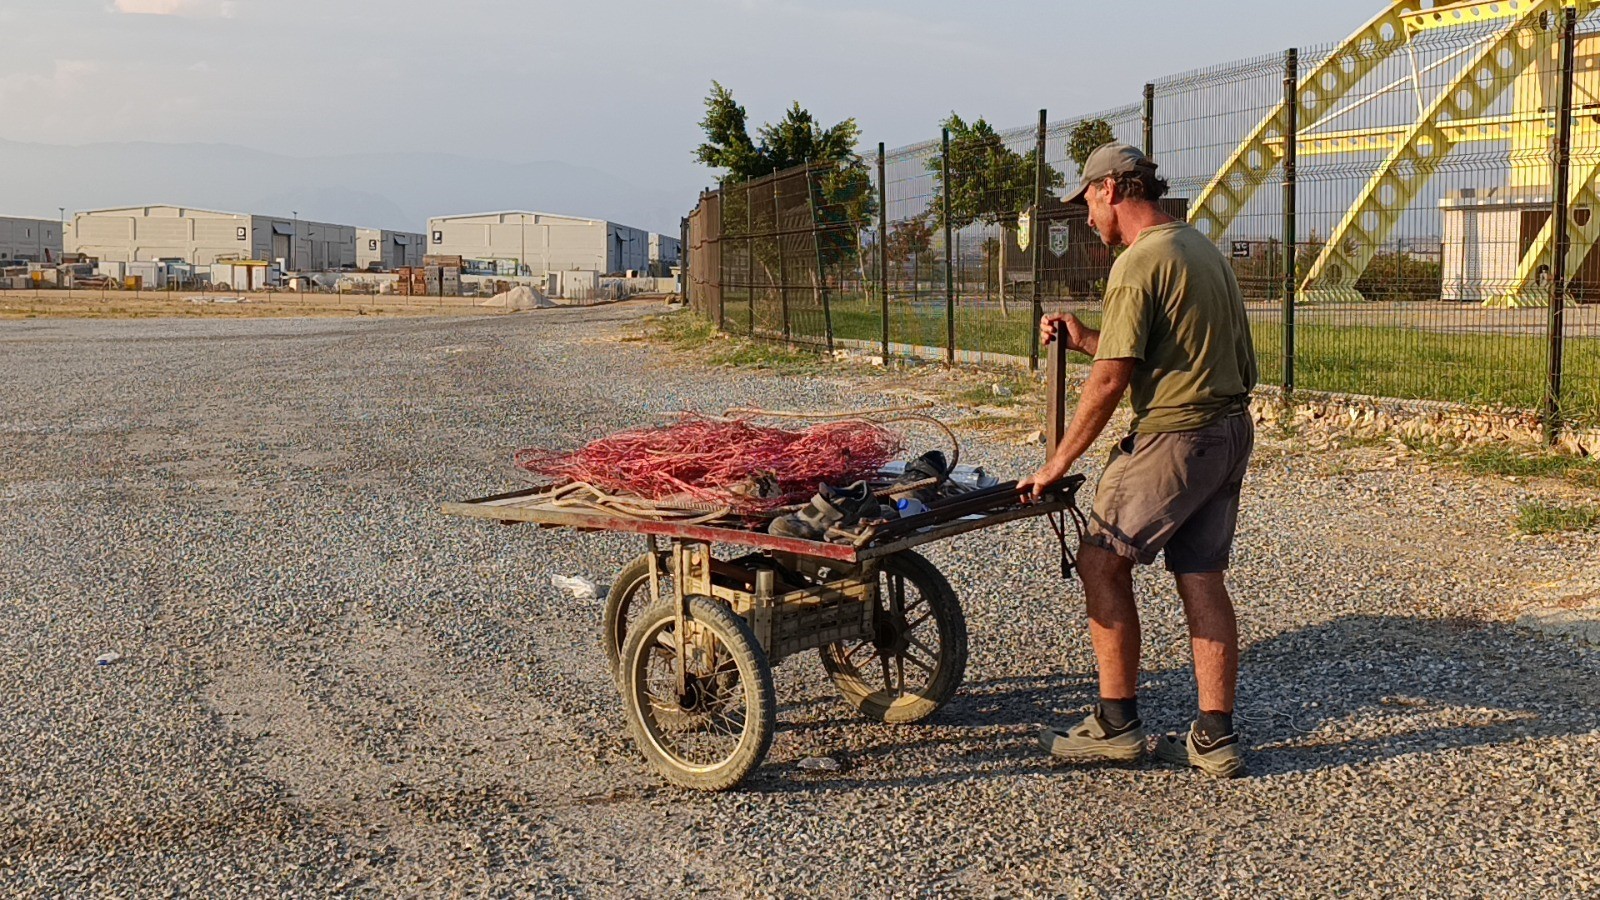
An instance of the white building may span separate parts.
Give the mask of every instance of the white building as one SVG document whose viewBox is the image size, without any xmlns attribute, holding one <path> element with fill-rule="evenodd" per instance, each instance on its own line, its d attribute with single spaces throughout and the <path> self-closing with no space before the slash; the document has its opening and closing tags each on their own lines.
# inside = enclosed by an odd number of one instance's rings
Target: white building
<svg viewBox="0 0 1600 900">
<path fill-rule="evenodd" d="M 404 232 L 381 229 L 357 228 L 356 233 L 356 268 L 362 271 L 376 269 L 386 271 L 393 271 L 404 266 L 421 266 L 426 249 L 426 236 L 420 233 Z"/>
<path fill-rule="evenodd" d="M 199 266 L 234 260 L 283 261 L 285 271 L 327 271 L 356 267 L 356 229 L 352 226 L 330 224 L 289 217 L 223 212 L 168 205 L 89 210 L 75 215 L 70 241 L 72 250 L 110 263 L 179 259 Z"/>
<path fill-rule="evenodd" d="M 506 211 L 434 217 L 429 219 L 428 254 L 460 256 L 466 259 L 492 263 L 498 273 L 542 276 L 551 271 L 584 270 L 616 275 L 630 270 L 645 271 L 650 263 L 651 236 L 646 231 L 612 222 L 529 211 Z"/>
<path fill-rule="evenodd" d="M 0 217 L 0 260 L 24 260 L 41 263 L 60 261 L 63 248 L 62 230 L 60 221 L 17 217 Z"/>
<path fill-rule="evenodd" d="M 662 234 L 652 233 L 649 237 L 649 264 L 650 274 L 659 277 L 667 277 L 670 273 L 671 268 L 681 264 L 681 238 Z"/>
</svg>

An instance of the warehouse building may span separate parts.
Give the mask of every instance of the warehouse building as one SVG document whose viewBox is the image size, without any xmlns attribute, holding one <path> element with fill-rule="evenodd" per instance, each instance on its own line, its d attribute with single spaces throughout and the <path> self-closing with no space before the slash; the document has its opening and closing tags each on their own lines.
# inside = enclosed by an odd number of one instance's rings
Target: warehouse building
<svg viewBox="0 0 1600 900">
<path fill-rule="evenodd" d="M 460 256 L 477 264 L 473 268 L 507 274 L 541 276 L 554 271 L 582 270 L 610 274 L 649 270 L 651 261 L 652 235 L 643 230 L 607 221 L 528 211 L 504 211 L 429 218 L 428 253 L 434 255 Z"/>
<path fill-rule="evenodd" d="M 394 271 L 402 267 L 423 265 L 423 257 L 426 251 L 426 243 L 424 234 L 380 229 L 357 228 L 356 233 L 356 268 L 365 271 L 371 270 Z"/>
<path fill-rule="evenodd" d="M 54 220 L 0 216 L 0 260 L 23 260 L 39 263 L 59 263 L 63 249 L 61 222 Z"/>
<path fill-rule="evenodd" d="M 652 233 L 649 239 L 649 274 L 658 277 L 670 277 L 672 268 L 681 264 L 681 238 Z"/>
<path fill-rule="evenodd" d="M 199 266 L 234 260 L 282 261 L 286 271 L 329 271 L 356 267 L 357 258 L 356 228 L 287 217 L 213 211 L 170 205 L 113 208 L 80 212 L 74 217 L 70 250 L 108 262 L 182 260 Z"/>
</svg>

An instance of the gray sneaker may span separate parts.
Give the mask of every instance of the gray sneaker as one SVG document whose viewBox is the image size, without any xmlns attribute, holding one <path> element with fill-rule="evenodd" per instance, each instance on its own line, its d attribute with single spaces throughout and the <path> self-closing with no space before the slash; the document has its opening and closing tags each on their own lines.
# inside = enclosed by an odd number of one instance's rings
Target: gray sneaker
<svg viewBox="0 0 1600 900">
<path fill-rule="evenodd" d="M 1145 735 L 1140 720 L 1135 720 L 1115 735 L 1093 711 L 1078 724 L 1065 732 L 1049 727 L 1040 728 L 1039 739 L 1041 746 L 1054 757 L 1068 761 L 1081 762 L 1099 761 L 1132 762 L 1141 760 L 1145 755 Z"/>
<path fill-rule="evenodd" d="M 1232 734 L 1212 744 L 1207 744 L 1196 734 L 1192 722 L 1188 733 L 1181 736 L 1176 733 L 1169 733 L 1158 738 L 1154 750 L 1155 756 L 1164 761 L 1196 768 L 1208 775 L 1221 778 L 1234 778 L 1245 774 L 1245 765 L 1237 734 Z"/>
</svg>

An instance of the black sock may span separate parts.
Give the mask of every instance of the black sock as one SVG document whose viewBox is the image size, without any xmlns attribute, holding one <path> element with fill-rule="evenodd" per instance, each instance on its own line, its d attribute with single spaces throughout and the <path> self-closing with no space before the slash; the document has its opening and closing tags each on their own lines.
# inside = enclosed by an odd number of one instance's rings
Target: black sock
<svg viewBox="0 0 1600 900">
<path fill-rule="evenodd" d="M 1234 734 L 1232 714 L 1228 712 L 1201 711 L 1195 722 L 1195 731 L 1198 742 L 1208 745 L 1216 745 Z"/>
<path fill-rule="evenodd" d="M 1127 730 L 1139 719 L 1136 698 L 1120 699 L 1100 698 L 1095 712 L 1112 734 L 1117 734 Z"/>
</svg>

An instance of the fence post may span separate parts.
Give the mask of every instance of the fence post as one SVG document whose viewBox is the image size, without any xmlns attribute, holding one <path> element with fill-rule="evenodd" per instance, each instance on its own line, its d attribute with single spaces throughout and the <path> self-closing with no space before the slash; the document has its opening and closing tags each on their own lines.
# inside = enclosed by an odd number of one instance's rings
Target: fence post
<svg viewBox="0 0 1600 900">
<path fill-rule="evenodd" d="M 1565 7 L 1561 36 L 1559 96 L 1553 180 L 1551 294 L 1549 303 L 1548 330 L 1547 388 L 1541 417 L 1545 442 L 1553 445 L 1561 429 L 1561 405 L 1564 353 L 1564 303 L 1567 290 L 1567 259 L 1570 247 L 1569 208 L 1568 194 L 1570 183 L 1571 130 L 1573 101 L 1576 13 L 1574 7 Z"/>
<path fill-rule="evenodd" d="M 878 145 L 877 167 L 878 193 L 878 264 L 880 312 L 881 348 L 883 364 L 886 368 L 889 363 L 889 325 L 887 228 L 885 166 L 885 145 L 881 141 Z"/>
<path fill-rule="evenodd" d="M 955 300 L 953 246 L 950 203 L 951 183 L 950 179 L 949 136 L 948 128 L 943 128 L 941 140 L 941 184 L 945 261 L 947 346 L 946 360 L 948 365 L 955 365 Z"/>
<path fill-rule="evenodd" d="M 827 349 L 831 355 L 834 350 L 834 333 L 830 304 L 826 282 L 822 248 L 819 236 L 820 229 L 817 215 L 816 196 L 817 186 L 814 181 L 814 171 L 808 159 L 806 163 L 806 182 L 808 198 L 808 209 L 811 223 L 810 232 L 814 251 L 816 271 L 816 287 L 823 310 Z"/>
<path fill-rule="evenodd" d="M 755 264 L 753 240 L 753 204 L 751 188 L 751 178 L 746 176 L 744 188 L 744 202 L 747 214 L 747 224 L 745 233 L 746 253 L 745 292 L 747 303 L 747 337 L 753 337 L 755 312 L 754 275 Z"/>
<path fill-rule="evenodd" d="M 1154 157 L 1153 129 L 1154 125 L 1154 107 L 1155 87 L 1153 83 L 1145 83 L 1143 91 L 1143 137 L 1144 151 L 1147 156 Z"/>
<path fill-rule="evenodd" d="M 1283 230 L 1283 289 L 1282 294 L 1283 362 L 1283 399 L 1287 402 L 1294 388 L 1295 332 L 1295 304 L 1297 285 L 1296 262 L 1297 143 L 1298 127 L 1298 48 L 1290 48 L 1285 55 L 1284 89 Z"/>
<path fill-rule="evenodd" d="M 772 224 L 774 246 L 777 254 L 777 284 L 781 318 L 783 340 L 786 346 L 791 344 L 791 329 L 787 293 L 787 283 L 780 217 L 780 201 L 778 172 L 775 168 L 772 175 L 772 189 L 774 209 L 774 216 Z"/>
<path fill-rule="evenodd" d="M 1039 115 L 1036 146 L 1035 186 L 1033 210 L 1030 220 L 1030 236 L 1032 280 L 1031 313 L 1033 326 L 1030 330 L 1029 372 L 1037 372 L 1039 361 L 1039 322 L 1042 317 L 1042 306 L 1040 282 L 1042 269 L 1040 247 L 1041 225 L 1045 186 L 1047 111 L 1041 108 Z"/>
</svg>

